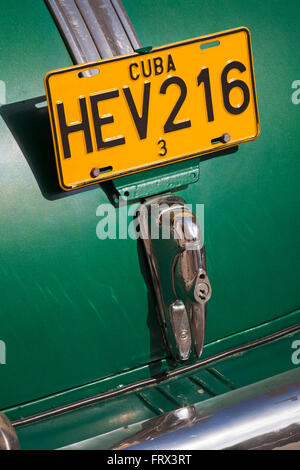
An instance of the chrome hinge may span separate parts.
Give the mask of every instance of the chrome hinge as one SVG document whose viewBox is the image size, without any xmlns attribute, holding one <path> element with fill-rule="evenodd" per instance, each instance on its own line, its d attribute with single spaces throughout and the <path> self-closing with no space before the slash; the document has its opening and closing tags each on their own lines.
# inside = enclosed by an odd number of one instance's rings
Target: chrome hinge
<svg viewBox="0 0 300 470">
<path fill-rule="evenodd" d="M 75 63 L 80 64 L 88 62 L 134 52 L 134 50 L 140 48 L 141 46 L 133 27 L 120 0 L 45 0 L 55 19 L 62 34 Z"/>
<path fill-rule="evenodd" d="M 203 245 L 200 229 L 196 218 L 184 200 L 180 197 L 170 194 L 148 198 L 138 209 L 138 216 L 142 238 L 146 251 L 157 299 L 157 303 L 164 334 L 167 345 L 174 358 L 181 361 L 189 359 L 194 353 L 197 357 L 201 355 L 204 343 L 206 316 L 206 303 L 211 295 L 211 288 L 206 271 L 205 249 Z"/>
</svg>

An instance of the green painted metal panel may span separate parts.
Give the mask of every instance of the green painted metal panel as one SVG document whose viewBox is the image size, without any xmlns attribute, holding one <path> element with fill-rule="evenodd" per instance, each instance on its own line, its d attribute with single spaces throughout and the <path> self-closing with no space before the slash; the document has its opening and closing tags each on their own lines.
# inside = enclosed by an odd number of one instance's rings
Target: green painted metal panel
<svg viewBox="0 0 300 470">
<path fill-rule="evenodd" d="M 157 321 L 152 290 L 147 287 L 148 275 L 141 247 L 135 240 L 99 240 L 96 235 L 98 205 L 109 202 L 110 188 L 105 185 L 66 195 L 58 188 L 47 112 L 35 105 L 43 100 L 43 76 L 49 70 L 70 65 L 71 60 L 50 14 L 41 0 L 7 2 L 0 18 L 1 66 L 0 77 L 7 92 L 1 95 L 0 122 L 0 214 L 0 288 L 1 292 L 0 337 L 7 346 L 7 364 L 0 366 L 0 381 L 6 385 L 0 389 L 0 409 L 6 408 L 86 384 L 163 359 L 166 355 Z M 298 210 L 299 134 L 298 125 L 300 108 L 291 103 L 291 82 L 298 78 L 300 52 L 295 46 L 300 40 L 298 21 L 300 10 L 298 2 L 267 1 L 263 2 L 232 0 L 229 5 L 220 0 L 200 1 L 136 1 L 124 0 L 124 4 L 143 44 L 154 46 L 243 25 L 251 29 L 262 132 L 257 141 L 240 147 L 237 152 L 201 161 L 199 181 L 178 192 L 189 203 L 205 203 L 205 237 L 208 272 L 213 288 L 213 296 L 208 305 L 207 344 L 221 351 L 225 344 L 217 340 L 234 336 L 245 342 L 255 327 L 282 318 L 281 325 L 290 321 L 286 314 L 293 311 L 293 322 L 299 322 L 298 252 L 299 224 Z M 123 220 L 126 211 L 117 209 Z M 247 334 L 240 338 L 239 333 L 245 330 Z"/>
</svg>

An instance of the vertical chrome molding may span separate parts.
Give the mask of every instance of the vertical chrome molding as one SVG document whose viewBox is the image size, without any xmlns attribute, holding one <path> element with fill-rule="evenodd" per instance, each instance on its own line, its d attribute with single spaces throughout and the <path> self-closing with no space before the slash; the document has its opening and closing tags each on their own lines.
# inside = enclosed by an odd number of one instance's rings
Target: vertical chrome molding
<svg viewBox="0 0 300 470">
<path fill-rule="evenodd" d="M 73 59 L 75 63 L 79 64 L 97 60 L 130 53 L 141 46 L 134 29 L 128 17 L 120 0 L 45 0 L 45 1 L 54 17 Z"/>
<path fill-rule="evenodd" d="M 8 419 L 4 414 L 0 412 L 0 451 L 5 450 L 18 450 L 19 448 L 19 443 L 18 438 L 14 429 L 11 423 Z"/>
<path fill-rule="evenodd" d="M 200 229 L 194 215 L 185 210 L 185 202 L 180 197 L 169 195 L 147 200 L 148 207 L 158 204 L 158 211 L 150 216 L 141 214 L 140 219 L 141 230 L 145 232 L 143 238 L 150 266 L 162 323 L 167 345 L 175 359 L 182 361 L 188 360 L 194 354 L 198 359 L 202 352 L 204 341 L 206 318 L 206 304 L 211 294 L 211 287 L 206 274 L 205 251 L 202 242 Z M 75 62 L 82 63 L 130 53 L 141 46 L 133 27 L 124 9 L 120 0 L 45 0 L 53 14 Z M 153 225 L 152 220 L 156 220 L 158 231 L 171 228 L 171 240 L 155 240 L 151 238 L 146 240 L 147 232 Z M 164 216 L 166 212 L 169 216 L 169 222 L 164 226 Z M 169 204 L 173 206 L 165 211 L 164 206 Z M 83 73 L 92 75 L 92 70 Z M 170 216 L 172 221 L 170 226 Z"/>
</svg>

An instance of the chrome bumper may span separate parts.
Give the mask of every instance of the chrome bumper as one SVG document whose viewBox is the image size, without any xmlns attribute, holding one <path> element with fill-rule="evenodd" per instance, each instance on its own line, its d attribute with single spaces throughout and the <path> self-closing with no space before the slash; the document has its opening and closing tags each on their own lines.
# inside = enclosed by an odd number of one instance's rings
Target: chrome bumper
<svg viewBox="0 0 300 470">
<path fill-rule="evenodd" d="M 210 450 L 233 449 L 282 449 L 295 448 L 300 449 L 300 368 L 299 368 L 251 385 L 222 395 L 193 406 L 182 408 L 139 424 L 139 431 L 135 426 L 128 430 L 131 435 L 113 447 L 114 449 L 147 450 L 192 450 L 197 449 Z"/>
</svg>

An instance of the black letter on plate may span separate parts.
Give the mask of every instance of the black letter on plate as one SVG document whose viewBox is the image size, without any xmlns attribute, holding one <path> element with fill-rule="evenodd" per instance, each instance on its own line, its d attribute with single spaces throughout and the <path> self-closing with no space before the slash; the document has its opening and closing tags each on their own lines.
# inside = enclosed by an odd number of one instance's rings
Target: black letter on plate
<svg viewBox="0 0 300 470">
<path fill-rule="evenodd" d="M 108 148 L 120 145 L 125 144 L 125 137 L 121 137 L 103 141 L 101 126 L 106 124 L 113 123 L 114 119 L 112 115 L 108 115 L 104 117 L 99 117 L 98 106 L 98 102 L 120 96 L 119 95 L 119 91 L 117 89 L 108 92 L 98 93 L 100 94 L 90 96 L 91 105 L 95 132 L 97 144 L 97 148 L 98 150 L 102 148 Z"/>
<path fill-rule="evenodd" d="M 174 70 L 174 71 L 176 70 L 175 65 L 172 58 L 171 54 L 169 54 L 168 57 L 168 65 L 167 72 L 171 71 L 169 70 Z"/>
<path fill-rule="evenodd" d="M 166 90 L 171 84 L 175 84 L 179 86 L 181 90 L 181 94 L 164 126 L 164 132 L 166 133 L 182 129 L 191 127 L 191 121 L 189 120 L 181 121 L 177 123 L 174 123 L 174 119 L 175 119 L 182 105 L 185 100 L 187 93 L 187 88 L 185 82 L 181 78 L 177 77 L 168 77 L 162 84 L 160 91 L 161 94 L 166 94 Z"/>
<path fill-rule="evenodd" d="M 146 78 L 150 76 L 152 72 L 151 63 L 150 59 L 148 59 L 148 70 L 147 74 L 145 69 L 144 62 L 144 61 L 141 62 L 142 66 L 142 69 L 144 77 L 146 77 Z"/>
<path fill-rule="evenodd" d="M 209 122 L 214 121 L 214 116 L 212 100 L 210 81 L 209 73 L 209 69 L 207 68 L 203 68 L 199 74 L 197 78 L 197 82 L 198 86 L 202 83 L 204 83 L 205 94 L 207 111 L 208 119 Z"/>
<path fill-rule="evenodd" d="M 163 62 L 161 57 L 157 57 L 153 59 L 154 65 L 155 75 L 160 75 L 163 71 Z"/>
<path fill-rule="evenodd" d="M 135 123 L 136 128 L 139 134 L 140 139 L 145 139 L 147 136 L 147 129 L 149 109 L 150 84 L 151 82 L 145 82 L 144 86 L 143 105 L 142 110 L 142 114 L 140 117 L 139 115 L 129 87 L 123 87 L 123 91 L 125 95 L 128 104 L 133 118 Z"/>
<path fill-rule="evenodd" d="M 66 124 L 65 112 L 63 103 L 57 103 L 57 109 L 59 121 L 61 135 L 64 154 L 64 158 L 70 158 L 71 156 L 68 136 L 71 133 L 79 131 L 83 131 L 84 133 L 87 153 L 93 152 L 93 149 L 91 137 L 88 116 L 87 111 L 86 100 L 83 96 L 79 100 L 80 108 L 81 110 L 82 122 L 77 123 L 69 125 Z"/>
<path fill-rule="evenodd" d="M 134 77 L 132 69 L 134 67 L 138 67 L 138 64 L 137 63 L 133 63 L 131 64 L 130 64 L 129 68 L 130 76 L 132 80 L 137 80 L 139 78 L 139 74 L 136 74 Z"/>
</svg>

